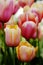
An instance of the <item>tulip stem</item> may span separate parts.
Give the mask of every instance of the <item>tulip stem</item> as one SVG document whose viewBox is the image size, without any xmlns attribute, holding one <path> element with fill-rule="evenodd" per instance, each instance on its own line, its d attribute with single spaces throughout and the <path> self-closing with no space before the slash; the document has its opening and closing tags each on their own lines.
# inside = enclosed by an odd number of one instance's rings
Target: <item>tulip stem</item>
<svg viewBox="0 0 43 65">
<path fill-rule="evenodd" d="M 38 41 L 38 54 L 40 58 L 40 50 L 39 39 Z"/>
<path fill-rule="evenodd" d="M 40 58 L 40 50 L 39 39 L 38 40 L 38 55 Z M 38 39 L 38 22 L 37 20 L 36 24 L 37 36 Z"/>
<path fill-rule="evenodd" d="M 40 49 L 39 38 L 38 41 L 38 55 L 40 58 Z M 38 37 L 38 28 L 37 30 L 37 39 Z"/>
<path fill-rule="evenodd" d="M 24 65 L 24 63 L 23 61 L 21 65 Z"/>
<path fill-rule="evenodd" d="M 27 65 L 27 63 L 26 62 L 22 62 L 21 65 Z"/>
<path fill-rule="evenodd" d="M 4 59 L 5 57 L 4 63 L 6 63 L 6 49 L 5 38 L 4 26 L 4 23 L 2 23 L 2 27 L 3 35 L 3 39 L 5 47 L 5 52 Z"/>
<path fill-rule="evenodd" d="M 24 65 L 27 65 L 26 61 L 25 63 L 24 61 Z"/>
<path fill-rule="evenodd" d="M 15 48 L 14 47 L 12 48 L 13 52 L 13 65 L 15 65 Z"/>
</svg>

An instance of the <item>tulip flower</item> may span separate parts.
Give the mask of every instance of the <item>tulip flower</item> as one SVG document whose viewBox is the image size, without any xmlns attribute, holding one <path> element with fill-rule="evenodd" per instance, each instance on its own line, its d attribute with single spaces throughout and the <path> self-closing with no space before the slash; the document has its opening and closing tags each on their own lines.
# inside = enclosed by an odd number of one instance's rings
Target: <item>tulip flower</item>
<svg viewBox="0 0 43 65">
<path fill-rule="evenodd" d="M 42 13 L 43 13 L 43 1 L 37 1 L 37 4 L 41 5 L 41 9 Z M 42 15 L 43 18 L 43 14 Z M 40 7 L 40 6 L 39 5 L 39 7 Z"/>
<path fill-rule="evenodd" d="M 34 0 L 18 0 L 20 6 L 23 7 L 26 5 L 27 5 L 31 6 L 34 2 Z"/>
<path fill-rule="evenodd" d="M 18 10 L 20 6 L 18 2 L 19 1 L 14 0 L 13 5 L 14 3 L 13 10 L 13 14 L 15 14 Z"/>
<path fill-rule="evenodd" d="M 10 18 L 13 12 L 13 0 L 0 0 L 0 19 L 3 23 L 7 22 Z"/>
<path fill-rule="evenodd" d="M 27 62 L 32 60 L 36 55 L 36 53 L 38 49 L 38 47 L 36 47 L 36 48 L 31 45 L 31 44 L 26 41 L 21 41 L 19 45 L 16 47 L 17 57 L 20 61 Z"/>
<path fill-rule="evenodd" d="M 5 29 L 5 37 L 6 45 L 9 46 L 13 46 L 13 47 L 18 45 L 20 41 L 21 30 L 20 29 L 17 25 L 7 25 Z"/>
<path fill-rule="evenodd" d="M 26 39 L 35 38 L 37 37 L 36 28 L 36 24 L 32 21 L 27 21 L 25 22 L 24 22 L 21 28 L 22 36 L 26 38 Z"/>
<path fill-rule="evenodd" d="M 4 27 L 5 29 L 6 25 L 12 25 L 15 24 L 13 25 L 17 24 L 17 18 L 13 15 L 12 15 L 8 22 L 4 23 Z"/>
<path fill-rule="evenodd" d="M 36 13 L 39 19 L 39 23 L 41 21 L 43 14 L 43 5 L 42 4 L 35 2 L 37 3 L 34 3 L 31 7 L 31 11 L 32 13 Z"/>
<path fill-rule="evenodd" d="M 27 6 L 24 6 L 23 10 L 25 13 L 29 11 L 30 10 L 30 6 L 26 5 Z"/>
</svg>

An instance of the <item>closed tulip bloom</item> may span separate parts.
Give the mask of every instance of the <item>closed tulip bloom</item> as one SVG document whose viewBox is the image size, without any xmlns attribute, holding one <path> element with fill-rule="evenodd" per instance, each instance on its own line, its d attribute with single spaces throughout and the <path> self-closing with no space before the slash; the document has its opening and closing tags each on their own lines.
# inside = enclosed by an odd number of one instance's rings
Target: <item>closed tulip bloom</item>
<svg viewBox="0 0 43 65">
<path fill-rule="evenodd" d="M 38 2 L 34 3 L 31 7 L 31 11 L 34 13 L 36 13 L 39 19 L 39 23 L 41 21 L 43 14 L 43 5 L 40 3 L 36 3 Z"/>
<path fill-rule="evenodd" d="M 4 23 L 8 21 L 13 13 L 13 0 L 0 0 L 0 20 Z"/>
<path fill-rule="evenodd" d="M 20 40 L 21 31 L 19 27 L 16 25 L 7 25 L 5 29 L 5 37 L 6 45 L 9 46 L 17 46 L 19 44 Z"/>
<path fill-rule="evenodd" d="M 26 62 L 30 61 L 35 57 L 36 53 L 36 51 L 39 49 L 37 47 L 35 48 L 29 43 L 26 41 L 21 41 L 19 45 L 19 46 L 16 47 L 17 57 L 20 61 Z"/>
</svg>

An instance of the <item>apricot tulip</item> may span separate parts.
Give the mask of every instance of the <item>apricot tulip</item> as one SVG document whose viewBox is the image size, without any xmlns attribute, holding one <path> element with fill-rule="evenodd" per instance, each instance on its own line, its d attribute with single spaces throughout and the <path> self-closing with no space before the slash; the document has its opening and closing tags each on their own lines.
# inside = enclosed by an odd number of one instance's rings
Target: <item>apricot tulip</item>
<svg viewBox="0 0 43 65">
<path fill-rule="evenodd" d="M 38 49 L 38 47 L 36 47 L 36 48 L 26 41 L 21 41 L 20 43 L 16 48 L 17 57 L 20 61 L 27 62 L 32 60 L 36 55 L 36 53 Z"/>
</svg>

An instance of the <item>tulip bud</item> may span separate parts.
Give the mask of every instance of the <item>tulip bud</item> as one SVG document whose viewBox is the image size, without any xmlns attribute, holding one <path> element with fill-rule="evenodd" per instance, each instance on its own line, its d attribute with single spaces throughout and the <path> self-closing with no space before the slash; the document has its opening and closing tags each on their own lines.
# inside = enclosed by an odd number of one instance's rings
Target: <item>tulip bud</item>
<svg viewBox="0 0 43 65">
<path fill-rule="evenodd" d="M 19 60 L 26 62 L 31 61 L 35 56 L 38 49 L 37 47 L 35 48 L 30 44 L 26 41 L 21 41 L 19 45 L 19 46 L 16 47 L 17 57 Z"/>
<path fill-rule="evenodd" d="M 6 45 L 9 46 L 17 46 L 19 44 L 20 40 L 21 31 L 19 27 L 16 25 L 7 25 L 5 29 L 5 37 Z"/>
</svg>

